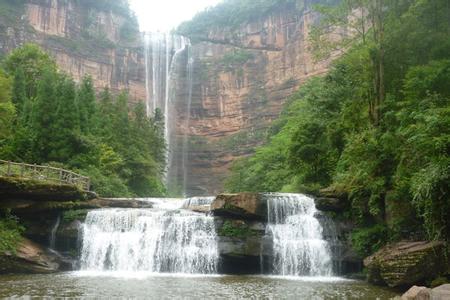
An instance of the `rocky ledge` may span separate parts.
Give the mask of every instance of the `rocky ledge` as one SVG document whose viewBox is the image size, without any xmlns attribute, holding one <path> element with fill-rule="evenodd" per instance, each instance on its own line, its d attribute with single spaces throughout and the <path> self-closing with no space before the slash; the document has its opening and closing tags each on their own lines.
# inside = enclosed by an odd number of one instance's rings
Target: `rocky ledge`
<svg viewBox="0 0 450 300">
<path fill-rule="evenodd" d="M 388 245 L 364 260 L 364 264 L 368 272 L 368 281 L 375 284 L 384 285 L 391 287 L 404 287 L 419 283 L 431 278 L 435 278 L 449 271 L 449 264 L 446 252 L 446 246 L 444 242 L 437 241 L 429 242 L 421 241 L 423 242 L 400 242 L 392 245 Z"/>
<path fill-rule="evenodd" d="M 59 271 L 70 270 L 72 267 L 71 263 L 57 254 L 45 249 L 37 244 L 27 239 L 23 239 L 19 244 L 15 253 L 11 252 L 6 252 L 0 255 L 0 273 L 28 273 L 41 274 L 58 272 Z"/>
</svg>

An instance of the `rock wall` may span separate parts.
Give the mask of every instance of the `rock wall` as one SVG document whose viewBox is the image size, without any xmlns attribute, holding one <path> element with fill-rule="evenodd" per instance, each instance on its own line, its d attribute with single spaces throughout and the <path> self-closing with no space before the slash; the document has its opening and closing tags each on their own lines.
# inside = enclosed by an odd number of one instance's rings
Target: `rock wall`
<svg viewBox="0 0 450 300">
<path fill-rule="evenodd" d="M 15 48 L 27 42 L 33 42 L 40 45 L 54 56 L 60 69 L 70 74 L 78 82 L 84 75 L 91 75 L 96 89 L 102 89 L 107 86 L 116 91 L 127 89 L 133 101 L 145 100 L 145 81 L 143 57 L 140 34 L 138 28 L 126 6 L 126 1 L 102 1 L 101 4 L 88 0 L 77 1 L 53 0 L 27 0 L 21 1 L 1 0 L 0 3 L 5 13 L 0 15 L 0 53 L 6 54 Z"/>
<path fill-rule="evenodd" d="M 228 174 L 232 162 L 253 152 L 255 148 L 265 141 L 264 137 L 273 120 L 277 119 L 284 104 L 291 94 L 310 77 L 325 73 L 332 58 L 322 61 L 315 61 L 311 49 L 309 38 L 309 30 L 319 16 L 309 10 L 299 11 L 285 10 L 241 26 L 235 29 L 220 29 L 212 30 L 193 45 L 192 50 L 195 61 L 193 96 L 191 109 L 188 113 L 182 103 L 184 95 L 180 101 L 177 122 L 179 136 L 189 135 L 188 195 L 215 194 L 223 192 L 223 183 Z M 190 117 L 188 129 L 185 125 L 188 115 Z"/>
<path fill-rule="evenodd" d="M 184 192 L 188 195 L 213 195 L 224 191 L 223 184 L 229 173 L 232 162 L 239 158 L 250 155 L 256 147 L 264 143 L 266 134 L 273 120 L 277 119 L 286 100 L 308 78 L 325 73 L 331 60 L 314 61 L 309 40 L 309 31 L 318 16 L 307 8 L 301 11 L 285 9 L 234 28 L 211 29 L 207 35 L 197 39 L 190 50 L 195 62 L 191 109 L 188 111 L 186 103 L 186 74 L 179 74 L 176 89 L 181 91 L 174 100 L 176 114 L 169 120 L 176 128 L 174 153 L 177 161 L 182 161 L 187 167 L 175 171 L 178 182 L 186 182 L 187 188 Z M 0 0 L 0 4 L 7 8 L 0 16 L 0 54 L 5 54 L 27 42 L 36 42 L 53 54 L 60 68 L 79 80 L 87 73 L 93 77 L 95 86 L 99 89 L 108 86 L 114 91 L 128 89 L 133 102 L 144 101 L 146 97 L 145 61 L 142 40 L 124 1 L 60 0 Z M 187 156 L 183 154 L 186 144 L 184 135 L 188 135 Z M 98 3 L 110 3 L 106 7 Z M 182 179 L 187 173 L 188 179 Z"/>
</svg>

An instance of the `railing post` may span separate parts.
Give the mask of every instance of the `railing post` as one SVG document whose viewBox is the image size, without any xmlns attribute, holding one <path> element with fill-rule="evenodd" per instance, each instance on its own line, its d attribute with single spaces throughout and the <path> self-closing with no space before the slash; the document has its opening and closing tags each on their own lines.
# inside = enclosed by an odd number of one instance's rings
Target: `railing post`
<svg viewBox="0 0 450 300">
<path fill-rule="evenodd" d="M 7 176 L 11 176 L 11 163 L 12 162 L 8 161 L 7 172 Z"/>
</svg>

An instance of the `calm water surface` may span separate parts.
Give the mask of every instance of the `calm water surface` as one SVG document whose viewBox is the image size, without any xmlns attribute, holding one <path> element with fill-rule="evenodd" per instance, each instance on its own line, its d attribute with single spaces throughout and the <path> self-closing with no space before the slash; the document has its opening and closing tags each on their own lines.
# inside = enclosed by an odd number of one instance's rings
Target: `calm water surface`
<svg viewBox="0 0 450 300">
<path fill-rule="evenodd" d="M 397 295 L 391 291 L 368 285 L 362 282 L 328 278 L 311 280 L 311 278 L 286 278 L 262 276 L 210 276 L 154 275 L 134 273 L 128 274 L 74 272 L 52 275 L 22 275 L 0 276 L 0 298 L 39 298 L 44 297 L 97 298 L 188 299 L 331 299 L 389 299 Z"/>
</svg>

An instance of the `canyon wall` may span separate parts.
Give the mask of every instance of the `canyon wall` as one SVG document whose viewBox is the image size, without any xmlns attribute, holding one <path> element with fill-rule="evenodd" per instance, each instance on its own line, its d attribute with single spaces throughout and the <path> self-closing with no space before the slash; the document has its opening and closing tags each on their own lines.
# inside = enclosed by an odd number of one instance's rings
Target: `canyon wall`
<svg viewBox="0 0 450 300">
<path fill-rule="evenodd" d="M 62 0 L 0 0 L 0 53 L 5 55 L 15 48 L 28 42 L 38 43 L 55 58 L 60 69 L 70 74 L 77 82 L 85 75 L 92 76 L 96 89 L 102 89 L 107 86 L 113 91 L 128 90 L 133 101 L 138 101 L 146 98 L 142 45 L 138 27 L 128 7 L 126 0 L 103 0 L 99 1 L 87 0 L 68 1 Z"/>
<path fill-rule="evenodd" d="M 330 60 L 315 62 L 308 39 L 309 28 L 317 21 L 317 15 L 307 8 L 310 0 L 304 0 L 304 9 L 283 9 L 233 28 L 210 29 L 207 34 L 193 40 L 189 52 L 194 61 L 192 93 L 192 104 L 187 106 L 186 72 L 177 74 L 176 97 L 172 101 L 176 112 L 170 115 L 169 121 L 175 133 L 173 155 L 183 167 L 173 172 L 178 182 L 185 186 L 185 195 L 217 194 L 223 191 L 223 184 L 233 161 L 251 154 L 256 147 L 264 143 L 266 134 L 273 120 L 277 119 L 286 100 L 307 78 L 326 73 Z M 79 80 L 85 75 L 91 75 L 98 90 L 107 86 L 116 91 L 127 89 L 133 102 L 146 100 L 146 68 L 142 38 L 125 0 L 69 0 L 0 0 L 0 54 L 5 55 L 15 48 L 27 42 L 34 42 L 39 44 L 54 56 L 60 68 Z M 152 81 L 148 79 L 148 93 L 152 93 Z"/>
<path fill-rule="evenodd" d="M 308 78 L 325 73 L 331 60 L 318 61 L 314 60 L 308 35 L 311 27 L 318 18 L 317 14 L 308 9 L 301 11 L 285 9 L 234 29 L 216 29 L 197 39 L 192 48 L 195 63 L 193 95 L 190 113 L 184 110 L 186 106 L 181 104 L 185 96 L 180 99 L 177 122 L 178 135 L 189 134 L 187 195 L 215 194 L 223 191 L 223 183 L 228 174 L 233 161 L 251 154 L 256 147 L 264 143 L 266 134 L 272 123 L 279 115 L 285 102 Z M 186 122 L 188 115 L 190 120 Z"/>
</svg>

